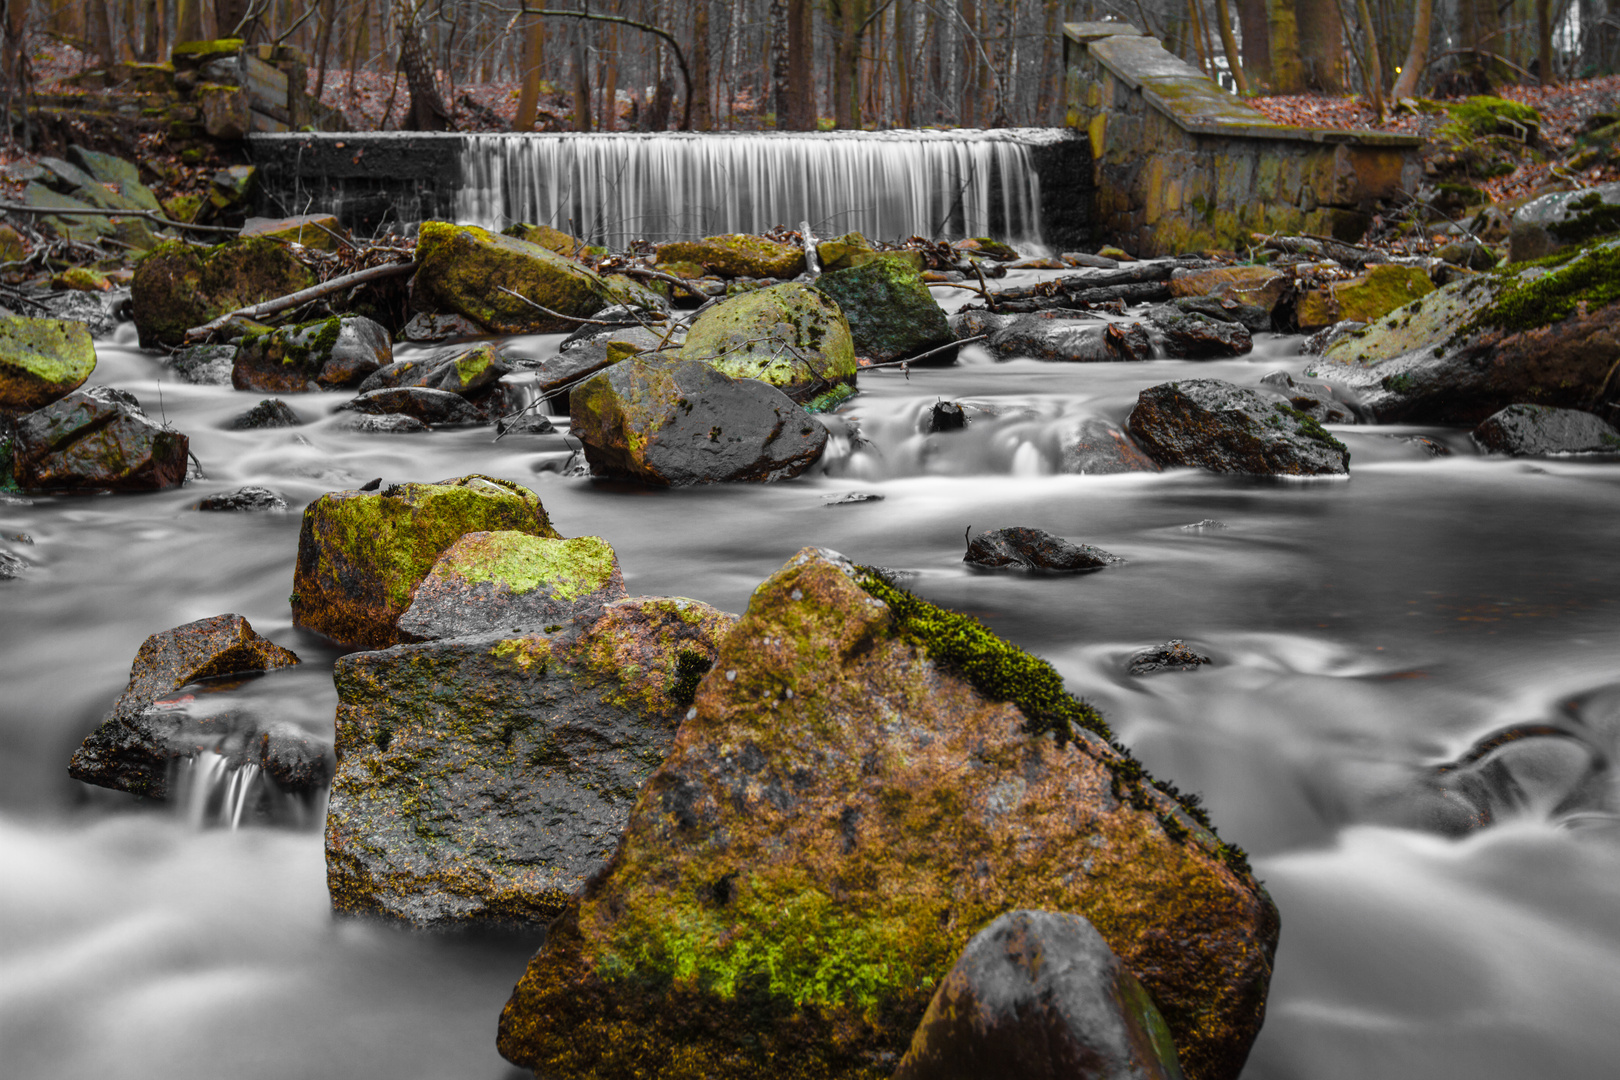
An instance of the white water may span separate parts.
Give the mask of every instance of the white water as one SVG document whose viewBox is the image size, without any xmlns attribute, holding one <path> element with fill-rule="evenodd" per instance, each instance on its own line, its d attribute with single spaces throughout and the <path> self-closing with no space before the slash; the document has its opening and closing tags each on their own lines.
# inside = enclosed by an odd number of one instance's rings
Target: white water
<svg viewBox="0 0 1620 1080">
<path fill-rule="evenodd" d="M 794 229 L 807 220 L 818 237 L 857 231 L 878 240 L 996 235 L 1027 253 L 1041 252 L 1040 185 L 1031 160 L 1030 139 L 1051 138 L 1051 132 L 916 131 L 879 133 L 763 134 L 499 134 L 466 136 L 456 219 L 498 229 L 514 222 L 549 225 L 617 250 L 635 239 L 664 240 L 737 232 L 760 233 L 780 224 Z"/>
</svg>

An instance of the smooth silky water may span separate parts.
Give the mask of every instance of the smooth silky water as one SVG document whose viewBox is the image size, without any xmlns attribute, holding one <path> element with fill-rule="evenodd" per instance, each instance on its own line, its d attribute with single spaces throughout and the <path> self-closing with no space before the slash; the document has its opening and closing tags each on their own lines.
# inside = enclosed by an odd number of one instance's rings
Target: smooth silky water
<svg viewBox="0 0 1620 1080">
<path fill-rule="evenodd" d="M 904 582 L 933 601 L 972 613 L 1058 667 L 1072 690 L 1096 704 L 1154 772 L 1203 795 L 1223 835 L 1244 844 L 1282 912 L 1282 931 L 1266 1024 L 1249 1061 L 1247 1080 L 1606 1076 L 1620 1057 L 1620 846 L 1613 767 L 1619 721 L 1620 464 L 1597 460 L 1510 461 L 1474 457 L 1464 433 L 1420 428 L 1334 428 L 1354 453 L 1350 481 L 1266 482 L 1185 472 L 1104 476 L 1055 475 L 1062 434 L 1088 413 L 1122 420 L 1141 388 L 1173 378 L 1213 376 L 1251 384 L 1276 367 L 1298 368 L 1298 338 L 1261 338 L 1252 357 L 1215 363 L 993 364 L 973 351 L 955 368 L 865 374 L 822 466 L 794 482 L 661 492 L 570 477 L 563 435 L 494 437 L 488 429 L 391 436 L 338 431 L 332 412 L 346 394 L 290 397 L 307 427 L 236 433 L 222 426 L 260 396 L 177 384 L 125 329 L 101 345 L 95 381 L 121 386 L 188 435 L 209 479 L 173 492 L 0 503 L 0 533 L 33 567 L 0 592 L 0 1073 L 24 1078 L 508 1078 L 493 1045 L 498 1013 L 537 938 L 424 937 L 330 916 L 317 808 L 283 813 L 204 761 L 169 808 L 70 782 L 66 760 L 118 695 L 145 636 L 200 617 L 236 611 L 306 662 L 229 690 L 243 706 L 331 738 L 333 648 L 291 625 L 288 603 L 301 507 L 327 489 L 486 472 L 532 485 L 564 535 L 601 534 L 617 549 L 631 593 L 686 595 L 741 612 L 754 586 L 806 544 L 911 573 Z M 972 573 L 960 563 L 964 533 L 1013 524 L 1040 527 L 1127 557 L 1128 564 L 1068 578 Z M 1216 660 L 1202 670 L 1130 679 L 1122 667 L 1131 652 L 1175 636 Z M 250 482 L 281 490 L 294 506 L 289 514 L 198 514 L 197 498 Z M 966 403 L 974 420 L 965 432 L 922 435 L 927 410 L 940 398 Z M 1495 734 L 1529 724 L 1556 731 L 1474 750 Z M 1435 460 L 1400 435 L 1429 434 L 1458 452 Z M 555 349 L 551 335 L 513 341 L 517 353 Z M 883 501 L 827 506 L 852 491 L 882 494 Z M 1466 833 L 1457 824 L 1484 809 L 1495 824 Z"/>
</svg>

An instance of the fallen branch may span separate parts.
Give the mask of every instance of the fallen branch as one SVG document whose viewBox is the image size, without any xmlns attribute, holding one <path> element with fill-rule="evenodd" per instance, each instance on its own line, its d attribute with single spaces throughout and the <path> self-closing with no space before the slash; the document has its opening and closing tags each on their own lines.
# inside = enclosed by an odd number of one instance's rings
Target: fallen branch
<svg viewBox="0 0 1620 1080">
<path fill-rule="evenodd" d="M 1344 243 L 1331 238 L 1311 235 L 1293 236 L 1280 236 L 1271 234 L 1253 233 L 1252 238 L 1260 242 L 1263 246 L 1283 253 L 1330 259 L 1354 270 L 1362 270 L 1367 264 L 1389 261 L 1383 252 Z"/>
<path fill-rule="evenodd" d="M 227 324 L 231 319 L 241 317 L 257 320 L 301 305 L 308 302 L 355 286 L 412 272 L 417 268 L 417 262 L 395 263 L 371 268 L 335 278 L 298 292 L 231 311 L 207 323 L 187 331 L 183 339 L 188 342 L 202 341 Z"/>
<path fill-rule="evenodd" d="M 202 232 L 236 235 L 241 231 L 235 228 L 189 224 L 174 221 L 152 211 L 140 210 L 106 210 L 91 208 L 47 208 L 0 202 L 0 211 L 8 213 L 25 213 L 40 216 L 90 216 L 110 218 L 123 217 L 137 217 L 156 222 L 166 227 Z"/>
<path fill-rule="evenodd" d="M 858 370 L 865 371 L 912 364 L 938 354 L 970 344 L 985 340 L 989 337 L 988 333 L 964 338 L 917 355 L 893 361 L 867 365 Z"/>
<path fill-rule="evenodd" d="M 660 280 L 681 288 L 694 297 L 702 297 L 709 300 L 708 295 L 698 290 L 693 281 L 657 271 L 636 267 L 625 267 L 617 272 L 627 275 L 646 278 L 653 280 Z"/>
<path fill-rule="evenodd" d="M 602 320 L 568 315 L 554 310 L 539 304 L 510 289 L 497 285 L 496 289 L 513 297 L 533 308 L 549 316 L 570 322 L 586 325 L 592 325 L 606 327 L 624 327 L 631 325 L 620 321 Z"/>
</svg>

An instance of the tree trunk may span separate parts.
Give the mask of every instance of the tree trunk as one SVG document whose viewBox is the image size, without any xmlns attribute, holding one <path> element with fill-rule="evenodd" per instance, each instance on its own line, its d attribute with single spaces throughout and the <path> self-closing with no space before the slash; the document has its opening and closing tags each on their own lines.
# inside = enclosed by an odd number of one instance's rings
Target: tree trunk
<svg viewBox="0 0 1620 1080">
<path fill-rule="evenodd" d="M 230 36 L 248 15 L 250 5 L 248 0 L 215 0 L 214 9 L 217 35 L 222 38 Z"/>
<path fill-rule="evenodd" d="M 606 35 L 607 63 L 601 68 L 602 96 L 601 123 L 599 128 L 604 131 L 613 131 L 617 129 L 618 112 L 617 103 L 618 77 L 618 54 L 619 36 L 617 27 L 612 27 Z"/>
<path fill-rule="evenodd" d="M 914 19 L 912 4 L 907 0 L 897 0 L 894 13 L 894 59 L 895 117 L 898 127 L 909 128 L 915 126 L 915 81 L 912 34 Z"/>
<path fill-rule="evenodd" d="M 1366 57 L 1366 90 L 1376 115 L 1381 122 L 1384 114 L 1383 80 L 1383 67 L 1378 42 L 1377 30 L 1369 9 L 1367 0 L 1356 0 L 1357 16 L 1361 24 L 1367 40 Z"/>
<path fill-rule="evenodd" d="M 793 115 L 789 28 L 791 0 L 770 0 L 769 47 L 771 91 L 771 110 L 774 114 L 774 125 L 777 129 L 790 130 L 795 127 Z"/>
<path fill-rule="evenodd" d="M 1552 24 L 1550 0 L 1536 0 L 1536 7 L 1539 77 L 1542 86 L 1552 86 L 1558 81 L 1554 63 L 1552 44 Z"/>
<path fill-rule="evenodd" d="M 408 130 L 423 131 L 453 131 L 453 123 L 439 93 L 434 70 L 425 53 L 420 36 L 420 31 L 408 9 L 402 8 L 400 66 L 404 72 L 410 97 L 410 103 L 403 127 Z"/>
<path fill-rule="evenodd" d="M 573 29 L 572 83 L 573 89 L 573 115 L 575 130 L 581 132 L 592 131 L 591 99 L 588 63 L 587 41 L 588 25 L 584 20 L 575 20 L 576 24 Z"/>
<path fill-rule="evenodd" d="M 1238 94 L 1242 96 L 1248 96 L 1249 90 L 1242 65 L 1238 46 L 1234 36 L 1228 0 L 1215 0 L 1217 15 L 1218 30 Z"/>
<path fill-rule="evenodd" d="M 1341 16 L 1336 0 L 1296 0 L 1295 9 L 1302 65 L 1302 76 L 1305 87 L 1331 94 L 1342 93 L 1345 85 L 1344 72 L 1344 30 Z"/>
<path fill-rule="evenodd" d="M 514 125 L 516 131 L 533 131 L 537 117 L 544 58 L 545 36 L 545 19 L 539 16 L 528 16 L 522 26 L 523 44 L 522 48 L 520 93 Z"/>
<path fill-rule="evenodd" d="M 858 128 L 860 37 L 861 24 L 864 19 L 866 6 L 863 0 L 837 0 L 829 9 L 836 17 L 836 34 L 833 61 L 833 107 L 835 127 L 842 129 Z"/>
<path fill-rule="evenodd" d="M 1238 17 L 1242 33 L 1241 52 L 1242 66 L 1256 93 L 1271 85 L 1271 46 L 1267 19 L 1270 0 L 1237 0 Z"/>
<path fill-rule="evenodd" d="M 710 0 L 694 0 L 692 7 L 693 15 L 691 111 L 692 125 L 696 130 L 707 131 L 713 129 L 713 118 L 710 107 L 711 70 L 709 40 L 710 32 Z"/>
<path fill-rule="evenodd" d="M 1297 94 L 1305 89 L 1303 66 L 1301 62 L 1299 37 L 1294 0 L 1266 0 L 1270 62 L 1270 83 L 1274 93 Z"/>
<path fill-rule="evenodd" d="M 787 44 L 786 48 L 788 115 L 787 128 L 800 131 L 811 130 L 815 127 L 815 110 L 813 64 L 813 0 L 787 0 Z"/>
<path fill-rule="evenodd" d="M 1496 0 L 1458 0 L 1459 37 L 1460 47 L 1476 51 L 1476 56 L 1463 58 L 1466 64 L 1488 79 L 1496 66 L 1484 53 L 1500 54 L 1503 50 L 1502 28 Z"/>
<path fill-rule="evenodd" d="M 1391 98 L 1395 101 L 1415 97 L 1421 76 L 1426 64 L 1432 21 L 1432 0 L 1415 0 L 1416 5 L 1411 43 L 1399 77 L 1391 93 Z"/>
<path fill-rule="evenodd" d="M 959 78 L 961 91 L 958 124 L 964 127 L 975 127 L 979 114 L 977 77 L 979 62 L 977 47 L 977 9 L 976 0 L 961 0 L 959 8 L 961 41 Z"/>
</svg>

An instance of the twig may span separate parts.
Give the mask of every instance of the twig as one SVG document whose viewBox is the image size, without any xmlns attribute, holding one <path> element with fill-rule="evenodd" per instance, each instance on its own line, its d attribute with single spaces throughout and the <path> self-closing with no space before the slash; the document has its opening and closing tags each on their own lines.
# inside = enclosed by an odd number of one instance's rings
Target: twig
<svg viewBox="0 0 1620 1080">
<path fill-rule="evenodd" d="M 947 345 L 942 346 L 917 355 L 898 360 L 868 365 L 859 370 L 870 370 L 910 364 L 964 345 L 986 340 L 990 335 L 982 334 L 955 341 Z"/>
<path fill-rule="evenodd" d="M 984 290 L 965 283 L 935 282 L 926 282 L 927 287 L 949 288 L 960 289 L 978 294 L 989 302 L 991 298 L 990 294 Z"/>
<path fill-rule="evenodd" d="M 539 304 L 510 289 L 497 285 L 495 289 L 518 299 L 529 306 L 550 316 L 570 322 L 582 324 L 609 327 L 617 327 L 625 324 L 610 321 L 572 316 L 559 312 Z"/>
<path fill-rule="evenodd" d="M 417 262 L 386 264 L 328 280 L 313 287 L 254 305 L 250 305 L 227 313 L 201 326 L 187 330 L 185 340 L 189 342 L 201 341 L 223 327 L 233 318 L 242 317 L 257 319 L 300 306 L 310 301 L 362 284 L 408 273 L 416 270 Z"/>
<path fill-rule="evenodd" d="M 138 217 L 153 221 L 167 227 L 201 232 L 239 234 L 239 229 L 217 226 L 198 225 L 176 222 L 151 211 L 141 210 L 106 210 L 91 208 L 41 208 L 9 203 L 0 203 L 0 211 L 11 213 L 26 213 L 38 216 L 94 216 L 110 218 L 119 217 Z"/>
</svg>

